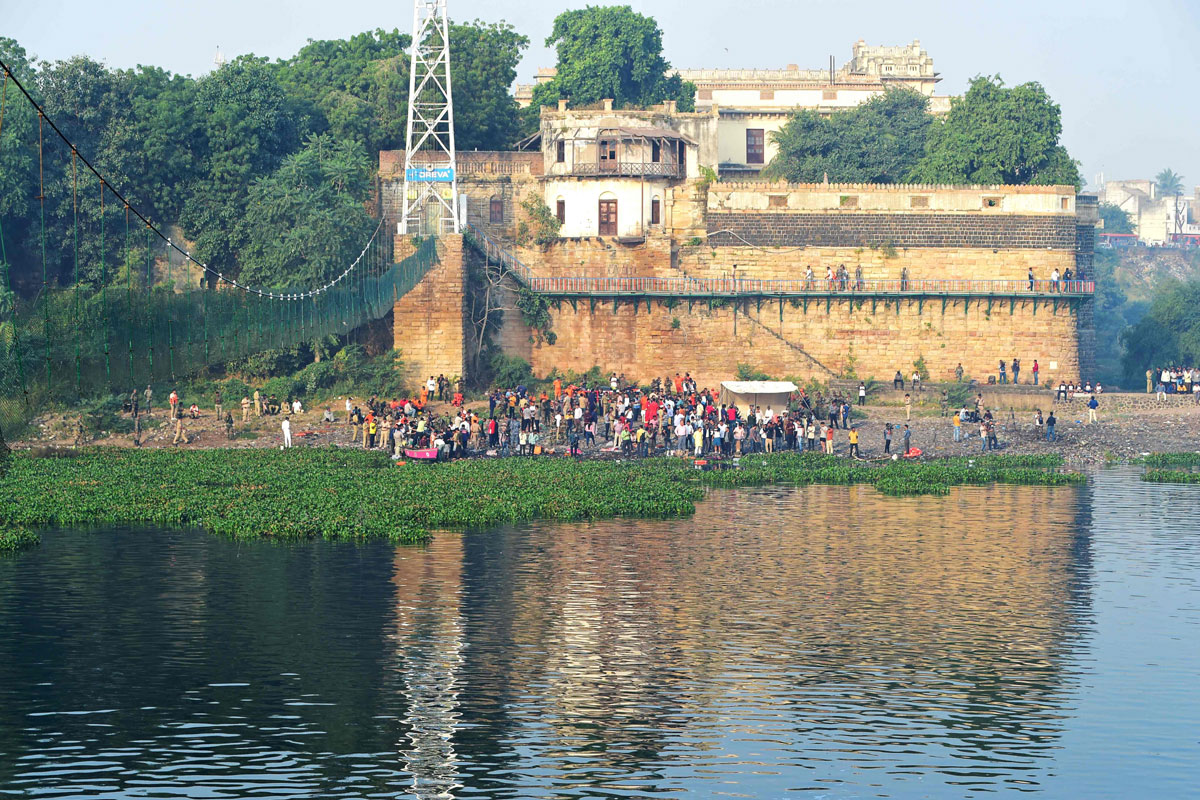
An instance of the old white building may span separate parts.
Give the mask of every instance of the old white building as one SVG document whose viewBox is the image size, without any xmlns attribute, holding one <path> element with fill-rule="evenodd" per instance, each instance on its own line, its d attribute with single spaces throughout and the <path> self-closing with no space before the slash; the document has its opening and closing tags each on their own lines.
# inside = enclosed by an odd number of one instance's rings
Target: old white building
<svg viewBox="0 0 1200 800">
<path fill-rule="evenodd" d="M 543 158 L 542 186 L 545 203 L 561 222 L 561 237 L 607 236 L 627 239 L 640 238 L 665 225 L 671 189 L 701 175 L 701 168 L 716 165 L 718 116 L 713 111 L 682 113 L 670 102 L 649 110 L 613 110 L 611 101 L 605 101 L 600 108 L 569 109 L 564 101 L 557 109 L 543 109 L 539 133 L 522 143 L 523 149 L 539 149 Z"/>
<path fill-rule="evenodd" d="M 933 68 L 933 60 L 917 41 L 905 46 L 870 46 L 860 39 L 853 47 L 851 59 L 840 68 L 802 69 L 793 64 L 781 69 L 684 69 L 675 71 L 685 80 L 696 84 L 696 112 L 714 111 L 719 118 L 716 166 L 727 178 L 755 176 L 777 153 L 771 134 L 781 128 L 796 109 L 811 109 L 823 114 L 854 107 L 894 86 L 912 89 L 930 98 L 930 112 L 941 114 L 949 110 L 950 98 L 933 95 L 941 76 Z M 519 104 L 526 107 L 532 100 L 533 85 L 517 86 L 516 95 Z M 539 68 L 534 82 L 543 83 L 552 80 L 557 72 L 552 68 Z"/>
</svg>

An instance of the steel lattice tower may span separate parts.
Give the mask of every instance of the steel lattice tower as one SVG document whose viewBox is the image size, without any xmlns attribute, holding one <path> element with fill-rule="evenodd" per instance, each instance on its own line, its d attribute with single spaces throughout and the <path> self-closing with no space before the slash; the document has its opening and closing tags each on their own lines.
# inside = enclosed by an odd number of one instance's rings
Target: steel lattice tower
<svg viewBox="0 0 1200 800">
<path fill-rule="evenodd" d="M 415 0 L 406 139 L 405 172 L 403 212 L 399 225 L 400 233 L 438 234 L 448 232 L 459 233 L 458 196 L 446 0 Z"/>
</svg>

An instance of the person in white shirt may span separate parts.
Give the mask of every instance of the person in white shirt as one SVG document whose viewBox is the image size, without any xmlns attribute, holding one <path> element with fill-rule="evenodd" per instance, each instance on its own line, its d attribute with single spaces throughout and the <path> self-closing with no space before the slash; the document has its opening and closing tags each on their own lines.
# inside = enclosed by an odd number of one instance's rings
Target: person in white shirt
<svg viewBox="0 0 1200 800">
<path fill-rule="evenodd" d="M 289 417 L 285 416 L 281 423 L 284 443 L 284 447 L 288 448 L 292 447 L 291 426 Z"/>
<path fill-rule="evenodd" d="M 302 405 L 300 399 L 293 400 L 292 408 L 293 414 L 298 414 L 302 413 Z"/>
<path fill-rule="evenodd" d="M 1056 267 L 1055 269 L 1052 270 L 1050 277 L 1051 284 L 1054 291 L 1058 291 L 1059 288 L 1060 274 Z"/>
<path fill-rule="evenodd" d="M 430 400 L 432 400 L 437 390 L 437 384 L 436 379 L 432 376 L 430 376 L 426 383 L 426 388 Z"/>
</svg>

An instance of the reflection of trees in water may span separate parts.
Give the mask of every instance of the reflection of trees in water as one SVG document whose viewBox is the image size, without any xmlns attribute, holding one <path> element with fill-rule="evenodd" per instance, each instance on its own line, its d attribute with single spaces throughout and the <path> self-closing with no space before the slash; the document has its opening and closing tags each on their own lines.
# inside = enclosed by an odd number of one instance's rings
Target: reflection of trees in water
<svg viewBox="0 0 1200 800">
<path fill-rule="evenodd" d="M 945 499 L 882 498 L 869 487 L 813 487 L 802 490 L 749 491 L 717 498 L 690 520 L 661 523 L 610 521 L 581 527 L 533 526 L 481 545 L 487 557 L 467 558 L 465 609 L 471 645 L 465 653 L 463 719 L 483 728 L 472 733 L 473 773 L 514 769 L 514 739 L 535 750 L 537 762 L 551 762 L 563 781 L 600 779 L 609 774 L 650 781 L 669 763 L 668 749 L 692 765 L 719 761 L 725 739 L 768 731 L 780 740 L 781 759 L 838 758 L 860 763 L 913 761 L 984 776 L 1033 770 L 1062 734 L 1063 659 L 1073 646 L 1087 602 L 1087 515 L 1079 490 L 1008 486 L 957 490 Z M 483 729 L 497 735 L 489 756 Z M 473 789 L 496 784 L 469 779 Z"/>
<path fill-rule="evenodd" d="M 235 543 L 199 532 L 114 532 L 47 534 L 42 547 L 0 567 L 0 732 L 13 738 L 0 741 L 0 785 L 13 785 L 8 768 L 22 751 L 45 752 L 61 742 L 85 743 L 81 752 L 129 765 L 121 775 L 59 774 L 35 784 L 44 787 L 72 780 L 113 788 L 202 785 L 212 779 L 212 763 L 257 762 L 255 776 L 263 776 L 261 761 L 286 760 L 285 777 L 294 788 L 335 786 L 341 772 L 325 769 L 331 753 L 377 752 L 388 747 L 375 726 L 361 724 L 378 705 L 385 616 L 391 587 L 385 547 L 317 544 L 300 547 L 263 542 Z M 114 709 L 106 715 L 57 715 L 12 720 L 6 714 Z M 20 699 L 4 694 L 16 686 Z M 13 630 L 26 634 L 14 641 Z"/>
</svg>

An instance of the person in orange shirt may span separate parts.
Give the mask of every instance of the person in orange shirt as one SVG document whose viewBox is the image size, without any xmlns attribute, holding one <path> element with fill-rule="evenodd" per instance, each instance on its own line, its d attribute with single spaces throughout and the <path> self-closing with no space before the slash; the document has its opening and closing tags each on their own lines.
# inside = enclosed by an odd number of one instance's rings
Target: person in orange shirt
<svg viewBox="0 0 1200 800">
<path fill-rule="evenodd" d="M 553 382 L 553 388 L 555 400 L 560 400 L 562 393 L 562 382 L 560 378 L 556 378 Z"/>
<path fill-rule="evenodd" d="M 420 392 L 420 406 L 422 407 L 426 404 L 428 397 L 428 390 L 423 387 Z"/>
<path fill-rule="evenodd" d="M 673 380 L 675 388 L 676 395 L 681 395 L 683 390 L 683 381 L 680 375 L 677 372 Z"/>
</svg>

